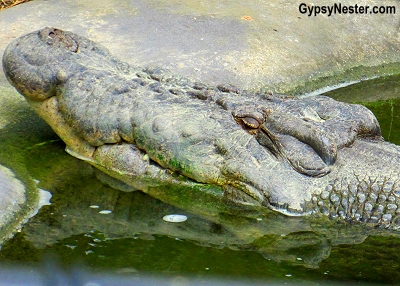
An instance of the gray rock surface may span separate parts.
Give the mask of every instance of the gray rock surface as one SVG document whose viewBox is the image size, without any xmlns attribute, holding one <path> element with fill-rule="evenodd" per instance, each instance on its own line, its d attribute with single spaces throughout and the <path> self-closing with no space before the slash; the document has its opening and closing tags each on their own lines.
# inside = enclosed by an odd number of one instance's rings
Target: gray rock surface
<svg viewBox="0 0 400 286">
<path fill-rule="evenodd" d="M 37 0 L 0 12 L 0 54 L 11 40 L 29 32 L 49 26 L 71 31 L 87 37 L 109 48 L 113 54 L 133 65 L 159 65 L 176 73 L 213 84 L 234 83 L 244 88 L 262 88 L 279 92 L 312 90 L 318 87 L 398 71 L 398 66 L 392 64 L 400 61 L 399 2 L 394 0 L 386 1 L 359 1 L 358 5 L 383 5 L 397 8 L 396 14 L 343 14 L 308 16 L 299 12 L 300 1 L 254 1 L 250 3 L 238 1 L 201 1 L 126 1 L 55 0 L 51 1 Z M 319 1 L 318 5 L 334 5 L 333 1 Z M 354 1 L 343 0 L 342 5 L 354 5 Z M 303 88 L 304 84 L 315 80 L 319 81 Z M 5 79 L 0 74 L 0 83 L 5 85 Z"/>
<path fill-rule="evenodd" d="M 21 211 L 21 206 L 26 203 L 25 190 L 25 186 L 17 179 L 15 177 L 14 173 L 8 169 L 0 165 L 0 198 L 1 196 L 0 205 L 0 244 L 2 240 L 12 234 L 23 220 L 15 219 L 16 214 Z"/>
</svg>

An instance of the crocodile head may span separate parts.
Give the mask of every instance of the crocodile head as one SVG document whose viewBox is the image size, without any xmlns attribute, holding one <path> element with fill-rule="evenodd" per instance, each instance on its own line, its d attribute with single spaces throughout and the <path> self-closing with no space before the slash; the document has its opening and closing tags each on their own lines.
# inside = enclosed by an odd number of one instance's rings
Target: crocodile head
<svg viewBox="0 0 400 286">
<path fill-rule="evenodd" d="M 400 147 L 383 141 L 377 121 L 371 112 L 362 106 L 341 103 L 323 96 L 304 98 L 295 98 L 242 91 L 230 85 L 210 86 L 174 75 L 163 69 L 132 67 L 113 57 L 106 49 L 87 39 L 72 33 L 50 28 L 45 29 L 20 37 L 8 45 L 3 57 L 3 67 L 8 80 L 27 100 L 40 116 L 46 120 L 64 141 L 70 154 L 86 161 L 102 171 L 101 176 L 107 176 L 109 183 L 126 190 L 141 190 L 161 199 L 177 204 L 196 193 L 209 195 L 221 204 L 227 200 L 249 205 L 265 207 L 291 215 L 300 215 L 320 212 L 334 217 L 371 222 L 390 227 L 398 225 L 397 207 L 400 203 L 399 171 Z M 175 187 L 182 191 L 177 199 L 167 191 Z M 194 207 L 205 208 L 208 201 L 192 201 Z"/>
</svg>

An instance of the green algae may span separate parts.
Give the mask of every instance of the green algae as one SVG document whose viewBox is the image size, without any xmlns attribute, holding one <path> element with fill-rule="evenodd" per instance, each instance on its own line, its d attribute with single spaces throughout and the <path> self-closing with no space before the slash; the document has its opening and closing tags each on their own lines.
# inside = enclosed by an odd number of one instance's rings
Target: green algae
<svg viewBox="0 0 400 286">
<path fill-rule="evenodd" d="M 400 75 L 400 63 L 396 62 L 386 64 L 377 66 L 371 66 L 363 65 L 343 70 L 331 75 L 325 75 L 320 77 L 301 80 L 292 84 L 290 87 L 285 84 L 276 88 L 278 92 L 284 93 L 290 95 L 299 95 L 308 93 L 326 87 L 349 83 L 356 81 L 368 82 L 373 81 L 377 77 L 382 78 L 382 82 L 393 76 Z M 354 99 L 350 100 L 355 103 L 357 95 L 354 95 Z M 332 92 L 336 92 L 340 89 L 336 89 Z"/>
<path fill-rule="evenodd" d="M 400 75 L 393 75 L 391 76 L 383 76 L 375 79 L 367 80 L 341 88 L 336 89 L 326 93 L 324 94 L 337 100 L 345 102 L 367 104 L 383 100 L 395 99 L 400 97 Z"/>
</svg>

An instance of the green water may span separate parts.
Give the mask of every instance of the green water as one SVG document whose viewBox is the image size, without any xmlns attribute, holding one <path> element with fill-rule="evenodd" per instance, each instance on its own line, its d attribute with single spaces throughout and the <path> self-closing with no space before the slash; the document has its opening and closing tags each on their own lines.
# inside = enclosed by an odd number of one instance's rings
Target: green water
<svg viewBox="0 0 400 286">
<path fill-rule="evenodd" d="M 225 277 L 266 281 L 274 279 L 284 282 L 298 283 L 306 281 L 315 284 L 331 281 L 400 284 L 400 235 L 386 231 L 371 231 L 359 225 L 338 225 L 326 220 L 326 228 L 301 218 L 290 218 L 271 212 L 220 216 L 218 221 L 196 215 L 163 203 L 140 192 L 123 193 L 106 186 L 97 180 L 91 167 L 64 152 L 64 145 L 44 122 L 39 119 L 24 103 L 20 103 L 17 114 L 10 114 L 11 123 L 0 131 L 0 163 L 15 170 L 23 181 L 38 180 L 38 186 L 52 193 L 51 205 L 43 207 L 14 238 L 5 243 L 0 250 L 0 265 L 35 265 L 39 267 L 50 253 L 66 269 L 78 265 L 83 265 L 95 271 L 99 270 L 120 275 L 146 276 L 150 273 L 165 276 L 186 276 L 200 278 L 210 278 Z M 328 93 L 336 99 L 349 102 L 361 102 L 373 111 L 380 122 L 385 139 L 400 145 L 400 91 L 399 76 L 365 82 Z M 176 224 L 164 222 L 162 216 L 175 213 L 184 214 L 189 218 L 186 222 Z M 101 210 L 111 210 L 111 214 L 100 214 Z"/>
<path fill-rule="evenodd" d="M 351 103 L 361 103 L 372 111 L 377 118 L 381 126 L 383 138 L 400 146 L 400 75 L 390 77 L 366 81 L 329 92 L 325 94 L 338 100 Z"/>
</svg>

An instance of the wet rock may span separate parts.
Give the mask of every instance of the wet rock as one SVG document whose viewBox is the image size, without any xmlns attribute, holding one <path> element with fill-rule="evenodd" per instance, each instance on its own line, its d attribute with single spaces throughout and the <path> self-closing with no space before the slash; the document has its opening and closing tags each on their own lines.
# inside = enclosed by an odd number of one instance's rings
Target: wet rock
<svg viewBox="0 0 400 286">
<path fill-rule="evenodd" d="M 25 219 L 18 216 L 22 210 L 22 206 L 26 203 L 25 190 L 25 186 L 17 179 L 12 171 L 0 165 L 0 243 L 11 236 L 20 226 Z"/>
<path fill-rule="evenodd" d="M 81 34 L 109 48 L 113 54 L 133 65 L 156 65 L 169 69 L 175 74 L 197 79 L 211 84 L 232 83 L 242 89 L 261 88 L 284 93 L 291 90 L 306 91 L 325 86 L 393 72 L 392 64 L 400 61 L 398 16 L 391 14 L 342 14 L 309 16 L 300 11 L 298 1 L 253 1 L 249 4 L 242 1 L 223 1 L 219 6 L 208 2 L 200 6 L 197 1 L 128 1 L 58 0 L 50 1 L 36 0 L 0 12 L 0 55 L 11 39 L 46 26 L 51 26 Z M 398 6 L 398 0 L 383 1 L 373 0 L 368 2 L 369 6 Z M 355 4 L 347 0 L 341 2 L 342 6 Z"/>
</svg>

